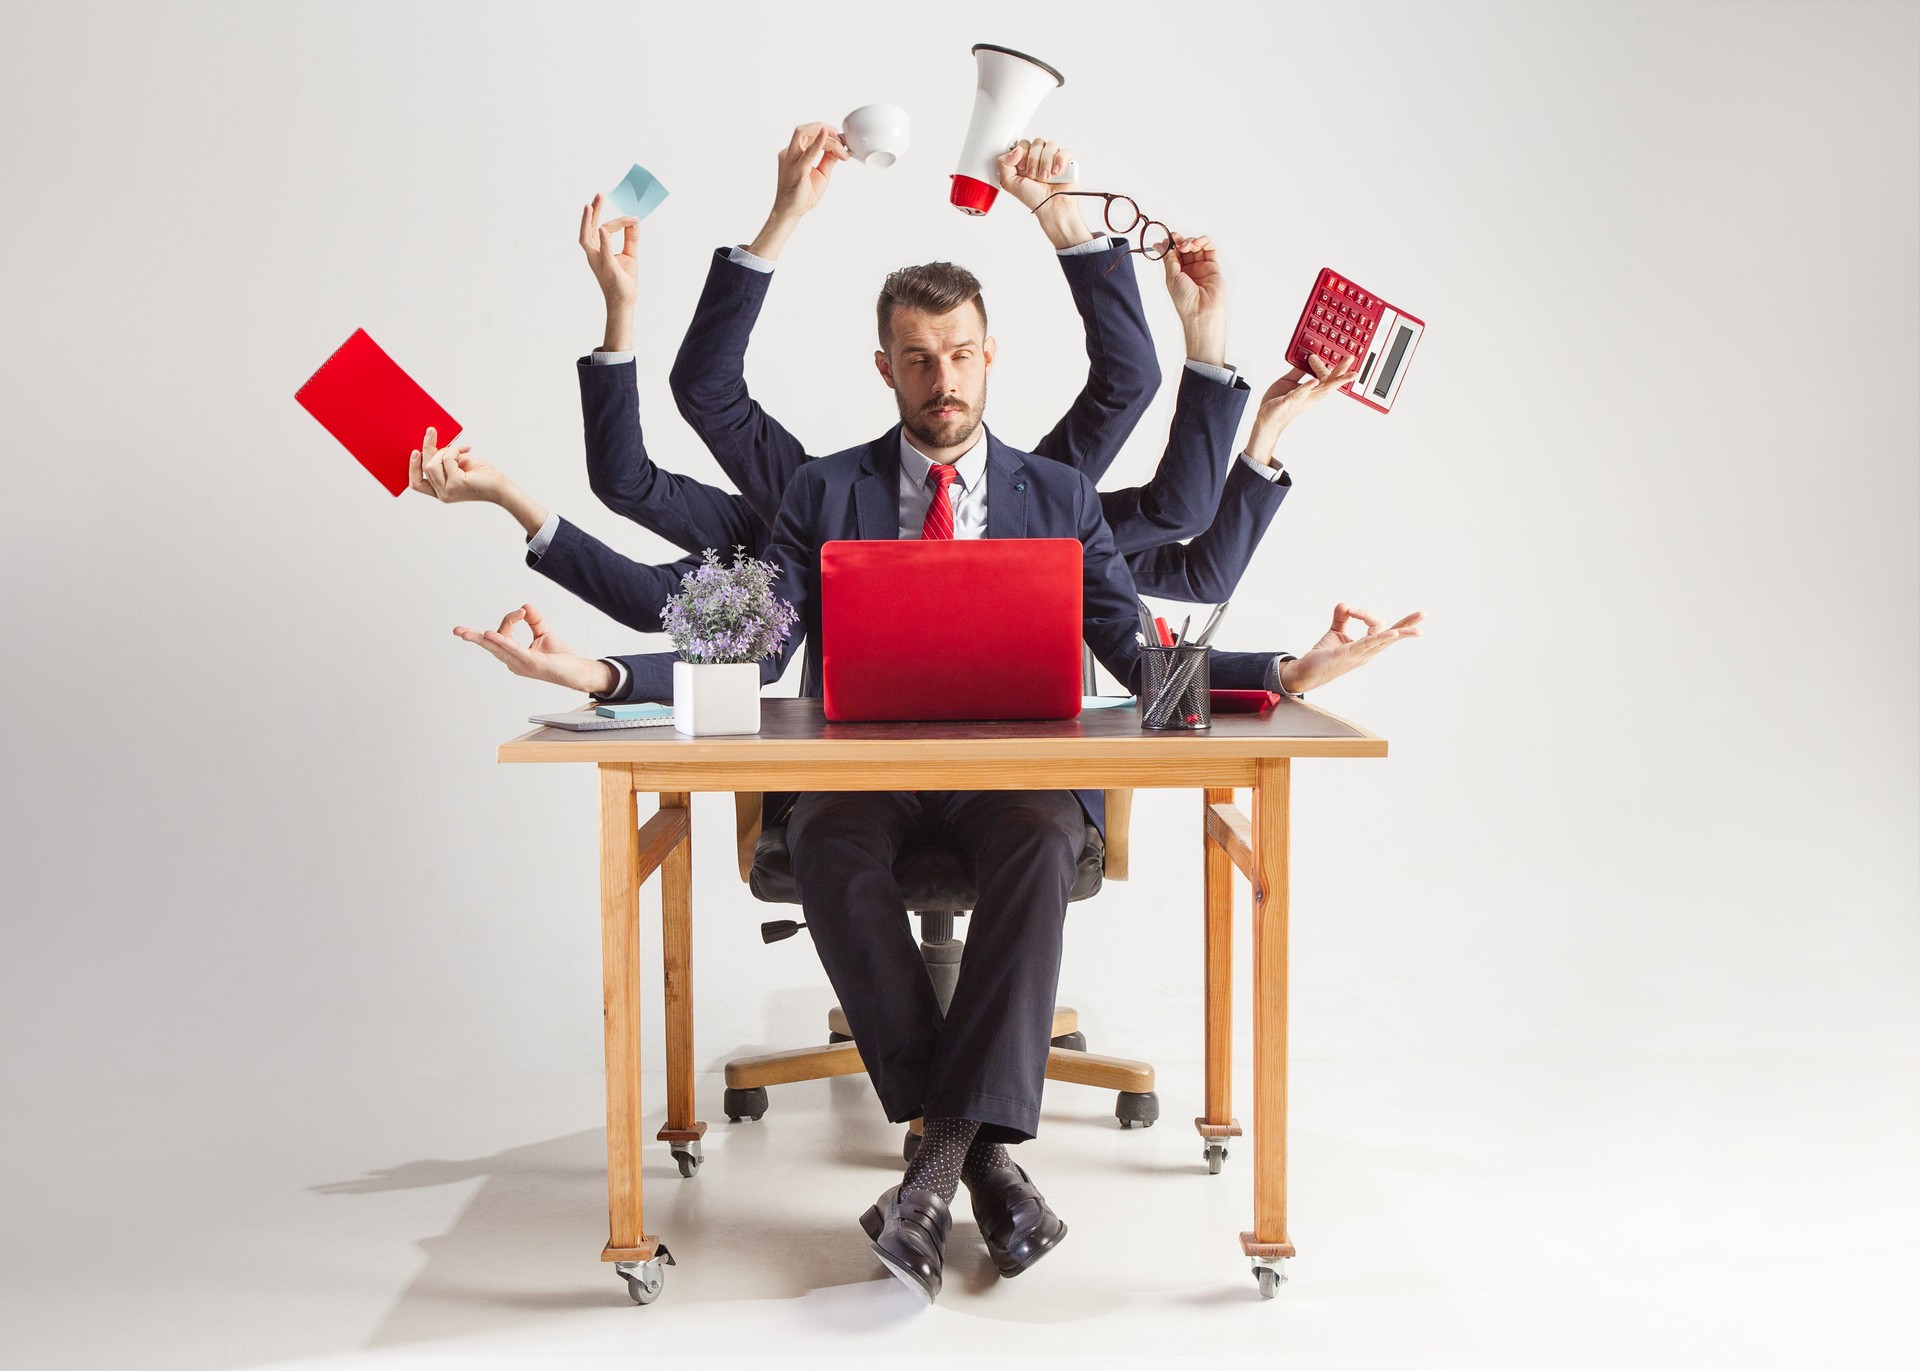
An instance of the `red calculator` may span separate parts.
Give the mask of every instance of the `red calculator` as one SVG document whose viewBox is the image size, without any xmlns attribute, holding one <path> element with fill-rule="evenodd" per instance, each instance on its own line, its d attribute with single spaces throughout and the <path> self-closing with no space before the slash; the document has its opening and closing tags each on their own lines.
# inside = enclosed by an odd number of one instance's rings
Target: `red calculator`
<svg viewBox="0 0 1920 1371">
<path fill-rule="evenodd" d="M 1323 269 L 1307 301 L 1286 352 L 1288 363 L 1311 375 L 1307 354 L 1315 354 L 1336 369 L 1347 359 L 1354 360 L 1356 374 L 1341 391 L 1380 412 L 1390 412 L 1425 324 L 1330 269 Z"/>
</svg>

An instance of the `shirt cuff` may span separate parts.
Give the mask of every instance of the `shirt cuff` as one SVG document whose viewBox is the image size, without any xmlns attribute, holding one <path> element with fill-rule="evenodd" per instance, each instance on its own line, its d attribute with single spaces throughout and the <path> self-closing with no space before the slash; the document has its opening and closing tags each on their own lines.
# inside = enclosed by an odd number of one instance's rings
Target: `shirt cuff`
<svg viewBox="0 0 1920 1371">
<path fill-rule="evenodd" d="M 1266 687 L 1270 692 L 1282 695 L 1288 698 L 1300 699 L 1304 698 L 1304 694 L 1296 694 L 1287 690 L 1281 682 L 1281 667 L 1283 663 L 1297 659 L 1293 654 L 1282 653 L 1275 656 L 1269 663 L 1266 674 Z"/>
<path fill-rule="evenodd" d="M 600 659 L 611 666 L 615 673 L 615 681 L 613 687 L 605 694 L 591 694 L 591 699 L 602 700 L 623 696 L 626 692 L 630 675 L 622 662 L 612 658 Z"/>
<path fill-rule="evenodd" d="M 1263 462 L 1251 457 L 1249 452 L 1243 451 L 1239 456 L 1240 460 L 1248 465 L 1269 483 L 1279 482 L 1285 474 L 1285 468 L 1278 464 Z"/>
<path fill-rule="evenodd" d="M 1104 234 L 1097 234 L 1086 242 L 1070 247 L 1056 250 L 1059 257 L 1088 254 L 1110 250 L 1119 240 Z"/>
<path fill-rule="evenodd" d="M 526 552 L 536 560 L 544 556 L 559 526 L 559 516 L 555 513 L 550 513 L 548 518 L 541 527 L 527 542 Z"/>
<path fill-rule="evenodd" d="M 629 351 L 623 352 L 609 351 L 594 349 L 590 355 L 590 365 L 611 365 L 633 362 L 635 353 Z"/>
<path fill-rule="evenodd" d="M 1231 366 L 1217 366 L 1189 358 L 1185 364 L 1187 368 L 1224 385 L 1233 385 L 1237 378 L 1237 370 Z"/>
<path fill-rule="evenodd" d="M 727 249 L 729 261 L 763 273 L 771 273 L 777 265 L 774 261 L 762 258 L 752 253 L 745 246 L 734 246 Z"/>
</svg>

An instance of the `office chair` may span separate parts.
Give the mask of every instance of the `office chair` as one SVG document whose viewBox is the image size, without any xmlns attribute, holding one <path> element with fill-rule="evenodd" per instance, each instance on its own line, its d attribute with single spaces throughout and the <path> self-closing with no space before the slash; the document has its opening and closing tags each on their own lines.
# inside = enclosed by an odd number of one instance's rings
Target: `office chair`
<svg viewBox="0 0 1920 1371">
<path fill-rule="evenodd" d="M 971 873 L 956 851 L 939 846 L 903 851 L 893 867 L 908 906 L 920 920 L 922 957 L 943 1013 L 957 982 L 965 943 L 954 937 L 955 921 L 971 910 L 976 894 Z M 724 1110 L 731 1122 L 760 1119 L 768 1107 L 768 1086 L 865 1072 L 842 1011 L 837 1005 L 828 1014 L 828 1044 L 734 1059 L 725 1066 Z M 1056 1006 L 1046 1078 L 1118 1091 L 1115 1113 L 1123 1128 L 1150 1127 L 1160 1114 L 1153 1067 L 1147 1063 L 1090 1053 L 1073 1008 Z M 800 904 L 792 875 L 784 823 L 764 827 L 761 793 L 737 793 L 736 832 L 740 874 L 758 899 L 774 903 Z M 1105 790 L 1107 837 L 1090 823 L 1069 902 L 1089 899 L 1107 879 L 1126 880 L 1132 790 Z M 780 919 L 762 924 L 762 938 L 769 943 L 789 938 L 805 924 Z M 921 1143 L 921 1120 L 914 1120 L 903 1144 L 903 1156 L 910 1161 Z"/>
</svg>

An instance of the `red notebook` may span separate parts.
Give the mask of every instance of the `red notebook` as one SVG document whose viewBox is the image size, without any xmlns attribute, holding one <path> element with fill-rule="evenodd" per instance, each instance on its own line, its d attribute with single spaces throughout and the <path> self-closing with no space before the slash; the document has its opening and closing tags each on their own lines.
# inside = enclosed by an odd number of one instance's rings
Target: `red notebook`
<svg viewBox="0 0 1920 1371">
<path fill-rule="evenodd" d="M 417 384 L 362 330 L 356 330 L 296 393 L 296 399 L 395 497 L 408 489 L 410 454 L 420 447 L 426 429 L 433 426 L 439 446 L 449 445 L 462 427 Z"/>
</svg>

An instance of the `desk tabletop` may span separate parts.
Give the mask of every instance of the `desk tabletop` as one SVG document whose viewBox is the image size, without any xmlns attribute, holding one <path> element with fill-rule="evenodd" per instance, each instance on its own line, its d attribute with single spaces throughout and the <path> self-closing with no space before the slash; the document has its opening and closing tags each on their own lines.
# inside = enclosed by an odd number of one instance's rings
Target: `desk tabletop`
<svg viewBox="0 0 1920 1371">
<path fill-rule="evenodd" d="M 542 725 L 499 746 L 497 760 L 504 763 L 624 763 L 675 766 L 704 763 L 768 765 L 942 760 L 966 763 L 1117 760 L 1199 761 L 1210 758 L 1385 757 L 1388 741 L 1304 701 L 1284 700 L 1266 713 L 1215 714 L 1208 731 L 1144 731 L 1134 706 L 1087 710 L 1075 719 L 1055 721 L 829 723 L 817 699 L 764 697 L 761 731 L 752 735 L 686 738 L 668 726 L 580 733 Z"/>
</svg>

